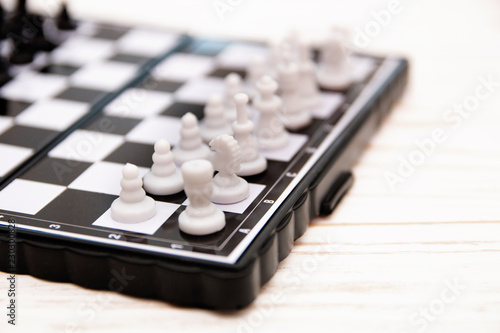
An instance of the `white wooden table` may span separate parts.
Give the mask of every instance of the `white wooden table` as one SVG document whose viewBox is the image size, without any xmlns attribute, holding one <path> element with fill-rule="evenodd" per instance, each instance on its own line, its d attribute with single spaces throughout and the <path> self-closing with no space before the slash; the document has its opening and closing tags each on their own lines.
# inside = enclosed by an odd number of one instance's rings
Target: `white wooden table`
<svg viewBox="0 0 500 333">
<path fill-rule="evenodd" d="M 6 323 L 6 273 L 0 276 L 0 332 L 181 332 L 283 332 L 287 331 L 356 332 L 500 332 L 500 98 L 500 87 L 498 83 L 485 98 L 485 88 L 479 88 L 482 78 L 500 82 L 500 3 L 492 0 L 468 1 L 421 1 L 401 0 L 399 12 L 360 49 L 367 52 L 405 55 L 411 61 L 411 76 L 406 94 L 371 143 L 355 169 L 356 183 L 332 216 L 315 220 L 253 304 L 242 311 L 222 312 L 177 307 L 157 301 L 137 299 L 113 293 L 88 290 L 70 284 L 50 283 L 27 276 L 18 276 L 18 324 L 15 328 Z M 72 1 L 80 16 L 137 23 L 150 22 L 196 33 L 260 39 L 273 29 L 277 35 L 295 22 L 315 39 L 330 25 L 337 22 L 362 30 L 376 22 L 371 13 L 388 7 L 391 1 L 233 1 L 233 10 L 226 12 L 222 21 L 210 1 L 175 1 L 165 5 L 160 1 L 146 0 L 128 5 L 119 0 Z M 415 141 L 429 140 L 434 130 L 441 130 L 446 140 L 427 146 L 430 150 L 408 176 L 392 190 L 386 180 L 387 171 L 397 174 L 401 159 L 417 158 L 419 147 Z M 453 106 L 465 104 L 472 112 L 448 114 Z M 484 99 L 473 105 L 477 88 Z"/>
</svg>

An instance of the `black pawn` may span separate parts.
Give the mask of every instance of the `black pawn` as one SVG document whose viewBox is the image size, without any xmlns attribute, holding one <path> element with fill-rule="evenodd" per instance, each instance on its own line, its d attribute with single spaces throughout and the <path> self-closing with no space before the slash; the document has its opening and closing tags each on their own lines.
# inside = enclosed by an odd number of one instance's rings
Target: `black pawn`
<svg viewBox="0 0 500 333">
<path fill-rule="evenodd" d="M 13 13 L 8 19 L 6 23 L 6 32 L 9 33 L 23 34 L 23 18 L 26 20 L 30 20 L 30 17 L 27 12 L 26 7 L 26 0 L 18 0 L 16 8 Z"/>
<path fill-rule="evenodd" d="M 11 79 L 11 77 L 8 72 L 8 64 L 5 62 L 3 57 L 1 57 L 0 60 L 0 87 L 2 86 Z"/>
<path fill-rule="evenodd" d="M 16 11 L 16 15 L 22 16 L 26 16 L 27 14 L 26 0 L 18 0 L 17 2 Z"/>
<path fill-rule="evenodd" d="M 62 2 L 61 9 L 61 10 L 57 18 L 57 25 L 58 29 L 63 30 L 70 31 L 68 30 L 73 30 L 77 27 L 69 15 L 66 4 Z"/>
<path fill-rule="evenodd" d="M 8 18 L 4 25 L 5 33 L 12 47 L 8 61 L 13 64 L 20 65 L 30 63 L 33 59 L 34 55 L 34 51 L 31 45 L 29 45 L 29 39 L 27 38 L 23 20 L 29 20 L 30 18 L 26 10 L 26 0 L 18 0 L 16 8 L 12 15 L 8 17 Z"/>
<path fill-rule="evenodd" d="M 5 30 L 5 26 L 4 11 L 3 7 L 0 3 L 0 40 L 4 40 L 6 37 Z"/>
<path fill-rule="evenodd" d="M 30 63 L 33 61 L 36 50 L 34 50 L 32 43 L 28 43 L 11 39 L 13 46 L 11 53 L 9 57 L 9 62 L 16 65 L 22 65 Z"/>
</svg>

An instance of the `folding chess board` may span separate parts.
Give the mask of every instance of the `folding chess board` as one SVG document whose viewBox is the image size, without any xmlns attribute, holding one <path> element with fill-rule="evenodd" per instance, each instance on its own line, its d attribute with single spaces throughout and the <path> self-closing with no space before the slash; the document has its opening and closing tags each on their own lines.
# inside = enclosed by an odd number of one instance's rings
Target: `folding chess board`
<svg viewBox="0 0 500 333">
<path fill-rule="evenodd" d="M 404 89 L 408 66 L 405 60 L 357 55 L 353 60 L 356 83 L 344 91 L 321 91 L 322 105 L 312 111 L 314 121 L 304 129 L 290 132 L 289 145 L 277 151 L 261 152 L 269 161 L 265 173 L 245 178 L 250 185 L 250 196 L 242 202 L 218 206 L 225 214 L 226 226 L 222 231 L 206 236 L 191 236 L 178 229 L 178 217 L 188 204 L 185 192 L 168 196 L 151 196 L 157 201 L 157 212 L 154 218 L 139 224 L 122 224 L 110 218 L 110 206 L 120 193 L 121 170 L 126 163 L 138 165 L 142 177 L 151 167 L 154 142 L 163 137 L 174 147 L 179 141 L 180 117 L 190 111 L 202 121 L 204 105 L 211 94 L 225 92 L 224 77 L 233 71 L 244 77 L 249 63 L 256 55 L 265 55 L 269 52 L 265 46 L 249 43 L 186 39 L 174 34 L 145 32 L 139 29 L 119 30 L 95 27 L 78 30 L 83 34 L 71 37 L 57 49 L 44 65 L 22 72 L 0 89 L 6 111 L 0 118 L 0 155 L 4 161 L 0 167 L 0 227 L 6 230 L 10 224 L 16 227 L 17 272 L 55 281 L 68 281 L 93 289 L 109 289 L 136 296 L 163 299 L 177 304 L 213 308 L 239 308 L 248 305 L 258 294 L 260 288 L 275 272 L 279 262 L 289 254 L 295 240 L 303 234 L 313 217 L 330 214 L 353 182 L 350 170 L 368 140 Z M 8 235 L 0 234 L 0 250 L 6 254 L 9 246 Z M 8 264 L 1 261 L 0 268 L 9 272 Z"/>
</svg>

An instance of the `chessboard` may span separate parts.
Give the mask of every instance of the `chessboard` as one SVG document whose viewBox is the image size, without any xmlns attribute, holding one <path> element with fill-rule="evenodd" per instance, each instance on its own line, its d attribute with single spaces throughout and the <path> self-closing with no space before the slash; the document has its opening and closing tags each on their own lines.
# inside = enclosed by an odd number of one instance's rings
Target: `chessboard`
<svg viewBox="0 0 500 333">
<path fill-rule="evenodd" d="M 312 120 L 305 126 L 288 130 L 289 140 L 282 148 L 258 151 L 267 161 L 267 169 L 259 174 L 243 177 L 250 187 L 247 198 L 235 203 L 214 205 L 224 213 L 226 224 L 221 231 L 201 236 L 180 231 L 178 219 L 190 204 L 185 191 L 169 195 L 148 194 L 156 203 L 156 214 L 142 223 L 123 223 L 111 218 L 111 205 L 120 196 L 123 167 L 129 163 L 137 166 L 140 178 L 150 171 L 155 142 L 163 138 L 175 149 L 181 140 L 182 120 L 187 113 L 193 114 L 202 125 L 205 120 L 207 102 L 213 94 L 227 95 L 227 77 L 235 73 L 248 84 L 252 61 L 257 58 L 270 59 L 272 51 L 267 45 L 246 42 L 194 39 L 184 43 L 179 35 L 168 33 L 151 33 L 137 28 L 126 30 L 83 24 L 57 48 L 43 65 L 22 70 L 0 89 L 7 110 L 0 119 L 0 152 L 7 162 L 1 166 L 0 201 L 0 227 L 16 226 L 17 272 L 55 281 L 68 281 L 93 289 L 108 289 L 136 296 L 161 299 L 183 305 L 213 308 L 240 308 L 249 304 L 258 294 L 260 287 L 273 276 L 279 262 L 289 254 L 295 240 L 303 234 L 313 217 L 330 214 L 353 182 L 351 169 L 362 149 L 404 89 L 407 73 L 407 63 L 404 59 L 354 55 L 348 61 L 352 83 L 340 89 L 322 89 L 318 92 L 321 102 L 310 110 Z M 7 252 L 9 244 L 8 236 L 0 235 L 0 250 Z M 258 123 L 258 111 L 249 104 L 250 119 Z M 117 275 L 131 277 L 125 284 L 117 286 Z M 252 96 L 251 85 L 241 88 Z M 0 269 L 9 271 L 3 263 Z"/>
</svg>

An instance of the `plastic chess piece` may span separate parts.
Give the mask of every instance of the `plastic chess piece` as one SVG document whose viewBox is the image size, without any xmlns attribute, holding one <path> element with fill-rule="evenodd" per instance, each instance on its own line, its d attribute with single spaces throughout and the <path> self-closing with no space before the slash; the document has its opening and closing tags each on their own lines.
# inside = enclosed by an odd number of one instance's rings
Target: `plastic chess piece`
<svg viewBox="0 0 500 333">
<path fill-rule="evenodd" d="M 274 40 L 269 41 L 268 45 L 269 53 L 269 64 L 270 68 L 269 71 L 269 75 L 275 78 L 277 77 L 278 67 L 282 60 L 282 42 L 278 40 L 274 39 Z"/>
<path fill-rule="evenodd" d="M 4 40 L 6 37 L 5 23 L 4 12 L 5 12 L 3 7 L 1 3 L 0 6 L 0 40 Z"/>
<path fill-rule="evenodd" d="M 247 106 L 249 99 L 247 94 L 239 93 L 234 96 L 237 112 L 237 118 L 232 126 L 234 134 L 234 137 L 238 143 L 241 153 L 241 158 L 240 169 L 235 173 L 240 176 L 246 176 L 255 175 L 261 173 L 267 169 L 267 160 L 259 153 L 256 141 L 252 134 L 254 130 L 254 125 L 252 121 L 248 119 L 247 110 L 248 110 Z"/>
<path fill-rule="evenodd" d="M 229 204 L 239 202 L 245 199 L 249 196 L 249 184 L 242 178 L 237 176 L 236 173 L 240 168 L 241 156 L 240 148 L 237 141 L 230 135 L 225 134 L 217 137 L 210 142 L 210 146 L 216 152 L 212 159 L 212 163 L 215 170 L 218 171 L 213 180 L 213 190 L 211 198 L 212 202 L 223 204 Z"/>
<path fill-rule="evenodd" d="M 320 55 L 321 60 L 317 75 L 318 82 L 321 87 L 326 89 L 343 90 L 349 87 L 353 80 L 351 64 L 343 50 L 343 46 L 346 38 L 346 33 L 338 30 L 333 30 L 329 35 L 323 45 Z"/>
<path fill-rule="evenodd" d="M 299 64 L 300 88 L 300 92 L 303 104 L 306 108 L 311 109 L 315 108 L 320 106 L 322 102 L 317 83 L 316 78 L 316 67 L 314 63 L 311 58 L 311 54 L 309 45 L 305 41 L 301 41 L 298 43 L 299 55 Z"/>
<path fill-rule="evenodd" d="M 300 56 L 299 52 L 299 46 L 300 40 L 299 31 L 296 29 L 290 29 L 287 33 L 284 39 L 284 44 L 287 45 L 285 51 L 290 53 L 293 60 L 294 61 L 298 61 Z"/>
<path fill-rule="evenodd" d="M 181 119 L 180 140 L 177 146 L 175 146 L 173 150 L 174 158 L 174 162 L 179 166 L 188 161 L 196 159 L 208 159 L 210 156 L 210 150 L 208 146 L 202 142 L 200 130 L 196 116 L 192 113 L 188 112 Z"/>
<path fill-rule="evenodd" d="M 17 0 L 16 11 L 16 15 L 21 15 L 19 16 L 26 15 L 27 13 L 27 5 L 26 7 L 27 0 Z"/>
<path fill-rule="evenodd" d="M 155 143 L 154 149 L 155 151 L 152 157 L 153 160 L 153 164 L 150 171 L 143 177 L 144 188 L 148 193 L 156 195 L 170 195 L 182 191 L 183 187 L 183 180 L 180 172 L 176 167 L 170 145 L 166 140 L 162 139 Z"/>
<path fill-rule="evenodd" d="M 150 197 L 148 197 L 142 187 L 142 183 L 137 166 L 129 163 L 124 166 L 122 173 L 123 178 L 120 183 L 122 189 L 119 198 L 115 199 L 111 206 L 111 216 L 115 221 L 123 223 L 137 223 L 147 221 L 156 215 L 156 202 Z"/>
<path fill-rule="evenodd" d="M 26 21 L 30 22 L 32 16 L 28 14 L 26 7 L 26 0 L 18 0 L 16 3 L 15 8 L 11 15 L 9 15 L 5 23 L 4 30 L 7 34 L 15 34 L 19 37 L 23 37 L 23 27 Z"/>
<path fill-rule="evenodd" d="M 225 107 L 222 99 L 220 95 L 215 94 L 215 95 L 210 96 L 204 109 L 204 116 L 203 120 L 200 125 L 200 129 L 202 138 L 204 142 L 209 142 L 213 139 L 219 135 L 224 134 L 232 134 L 232 130 L 230 125 L 227 121 L 225 117 Z"/>
<path fill-rule="evenodd" d="M 11 79 L 11 78 L 10 74 L 9 76 L 8 65 L 4 59 L 3 55 L 1 58 L 0 56 L 0 87 Z"/>
<path fill-rule="evenodd" d="M 226 91 L 225 98 L 225 105 L 226 109 L 225 114 L 226 118 L 229 123 L 233 122 L 236 118 L 236 107 L 234 103 L 234 96 L 238 93 L 243 92 L 242 85 L 242 79 L 240 75 L 236 73 L 229 73 L 225 78 Z"/>
<path fill-rule="evenodd" d="M 73 21 L 70 16 L 68 12 L 66 3 L 62 3 L 60 11 L 57 17 L 57 27 L 58 29 L 67 31 L 69 30 L 73 30 L 77 27 Z"/>
<path fill-rule="evenodd" d="M 210 162 L 206 160 L 194 160 L 184 163 L 181 168 L 182 176 L 185 180 L 184 190 L 189 200 L 189 203 L 185 210 L 180 214 L 178 219 L 179 225 L 179 229 L 183 232 L 192 235 L 208 235 L 222 230 L 226 225 L 224 213 L 210 201 L 213 187 L 212 180 L 214 170 Z"/>
<path fill-rule="evenodd" d="M 255 56 L 251 61 L 247 71 L 246 80 L 248 94 L 252 97 L 256 96 L 257 92 L 255 86 L 258 80 L 263 76 L 268 74 L 268 67 L 265 58 L 261 56 Z"/>
<path fill-rule="evenodd" d="M 282 107 L 282 101 L 280 97 L 276 95 L 278 84 L 269 76 L 264 76 L 257 82 L 256 87 L 258 94 L 253 102 L 253 107 L 260 113 L 256 134 L 258 145 L 260 149 L 269 150 L 279 149 L 285 147 L 289 141 L 289 134 L 286 130 L 280 117 L 280 111 Z"/>
<path fill-rule="evenodd" d="M 28 64 L 32 62 L 34 58 L 35 51 L 32 45 L 25 40 L 24 41 L 18 40 L 12 40 L 12 45 L 14 45 L 9 56 L 9 63 L 16 65 L 24 65 Z"/>
<path fill-rule="evenodd" d="M 299 71 L 297 64 L 293 62 L 289 53 L 283 55 L 283 62 L 280 64 L 278 72 L 281 91 L 281 97 L 283 102 L 282 117 L 283 122 L 286 128 L 293 130 L 297 130 L 307 126 L 311 123 L 312 119 L 310 111 L 303 105 L 299 87 L 300 82 Z"/>
<path fill-rule="evenodd" d="M 5 24 L 4 27 L 11 46 L 9 57 L 9 62 L 16 65 L 24 65 L 32 62 L 33 61 L 36 50 L 31 42 L 35 34 L 35 29 L 39 29 L 31 22 L 34 22 L 33 16 L 28 13 L 26 9 L 26 0 L 18 0 L 14 11 Z M 29 22 L 33 24 L 28 25 L 24 22 Z"/>
</svg>

